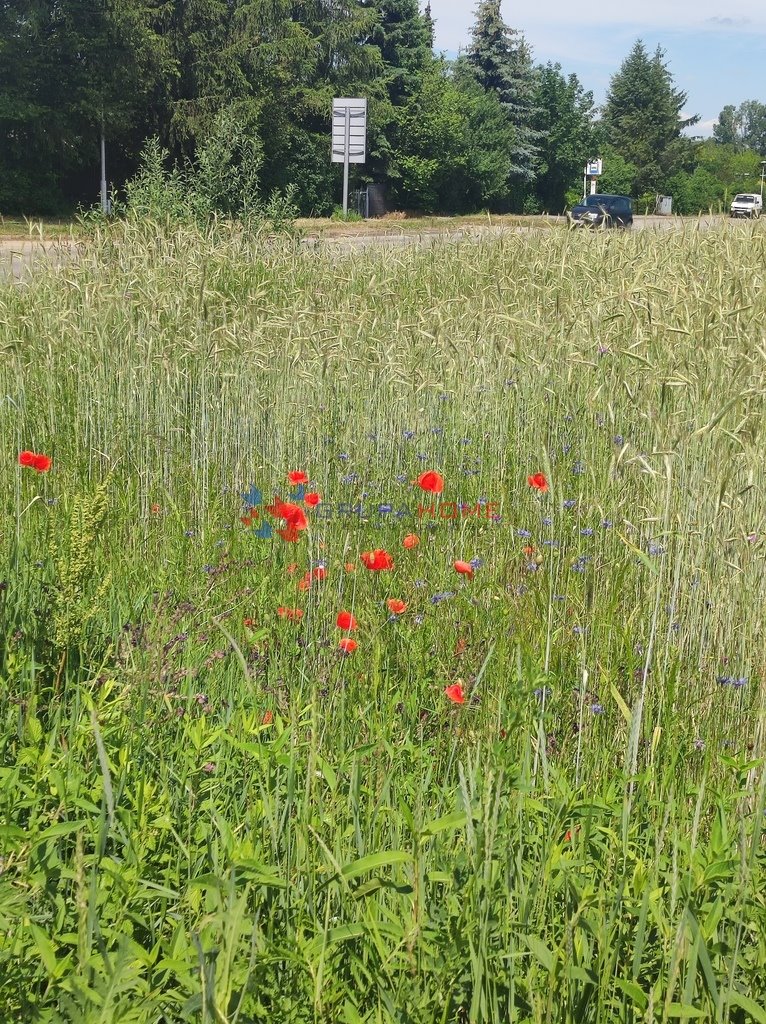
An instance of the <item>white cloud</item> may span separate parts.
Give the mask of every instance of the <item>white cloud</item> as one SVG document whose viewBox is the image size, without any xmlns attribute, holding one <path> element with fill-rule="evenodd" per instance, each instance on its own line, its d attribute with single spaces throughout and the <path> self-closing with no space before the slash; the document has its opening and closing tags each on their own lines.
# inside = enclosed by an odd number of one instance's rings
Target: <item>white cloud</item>
<svg viewBox="0 0 766 1024">
<path fill-rule="evenodd" d="M 585 5 L 579 10 L 563 0 L 548 0 L 540 13 L 517 7 L 505 0 L 502 13 L 508 24 L 523 31 L 532 42 L 546 40 L 573 26 L 583 27 L 591 25 L 603 31 L 632 28 L 634 37 L 643 29 L 650 30 L 673 29 L 714 32 L 738 30 L 766 32 L 766 6 L 762 0 L 734 0 L 722 9 L 720 0 L 643 0 L 639 10 L 633 5 L 610 5 L 608 10 L 602 5 Z M 436 48 L 453 52 L 468 44 L 477 0 L 431 0 L 432 13 L 436 23 Z"/>
</svg>

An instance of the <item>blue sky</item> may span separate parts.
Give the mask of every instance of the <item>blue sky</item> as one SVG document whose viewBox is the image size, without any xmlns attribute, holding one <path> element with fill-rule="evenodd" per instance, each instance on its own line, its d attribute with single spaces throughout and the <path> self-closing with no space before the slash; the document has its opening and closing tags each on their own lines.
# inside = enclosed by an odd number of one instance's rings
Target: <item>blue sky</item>
<svg viewBox="0 0 766 1024">
<path fill-rule="evenodd" d="M 563 0 L 547 0 L 536 9 L 504 0 L 502 11 L 506 23 L 522 31 L 532 47 L 535 62 L 559 61 L 565 73 L 576 72 L 585 87 L 593 91 L 596 102 L 603 102 L 611 78 L 639 36 L 651 50 L 661 44 L 677 86 L 688 93 L 687 114 L 700 114 L 701 122 L 690 131 L 708 136 L 723 105 L 755 98 L 766 103 L 766 0 L 667 0 L 642 0 L 638 14 L 636 4 L 610 10 L 610 5 L 584 5 L 582 10 Z M 436 25 L 436 48 L 452 56 L 469 43 L 476 0 L 430 0 Z"/>
</svg>

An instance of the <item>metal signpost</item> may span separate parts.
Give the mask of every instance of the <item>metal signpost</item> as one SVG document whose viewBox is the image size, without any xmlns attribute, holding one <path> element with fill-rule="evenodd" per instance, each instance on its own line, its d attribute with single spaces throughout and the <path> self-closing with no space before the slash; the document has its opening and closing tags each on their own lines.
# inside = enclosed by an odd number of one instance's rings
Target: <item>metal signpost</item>
<svg viewBox="0 0 766 1024">
<path fill-rule="evenodd" d="M 596 194 L 596 179 L 603 174 L 603 160 L 600 158 L 589 160 L 584 171 L 584 187 L 583 192 L 584 198 L 587 194 L 587 182 L 590 177 L 591 183 L 590 194 Z"/>
<path fill-rule="evenodd" d="M 332 162 L 344 163 L 343 190 L 343 214 L 347 214 L 348 208 L 349 163 L 365 163 L 366 156 L 367 98 L 335 98 L 333 102 L 332 119 Z"/>
</svg>

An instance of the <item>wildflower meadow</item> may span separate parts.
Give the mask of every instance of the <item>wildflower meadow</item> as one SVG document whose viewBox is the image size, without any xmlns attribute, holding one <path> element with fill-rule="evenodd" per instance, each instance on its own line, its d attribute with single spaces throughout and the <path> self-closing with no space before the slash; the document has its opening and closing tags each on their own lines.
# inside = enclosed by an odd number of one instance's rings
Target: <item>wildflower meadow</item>
<svg viewBox="0 0 766 1024">
<path fill-rule="evenodd" d="M 0 1021 L 63 1024 L 495 1024 L 632 1024 L 686 1020 L 766 1023 L 766 746 L 764 624 L 766 609 L 766 227 L 758 223 L 664 232 L 545 232 L 355 252 L 238 232 L 129 223 L 96 230 L 75 257 L 0 288 Z"/>
</svg>

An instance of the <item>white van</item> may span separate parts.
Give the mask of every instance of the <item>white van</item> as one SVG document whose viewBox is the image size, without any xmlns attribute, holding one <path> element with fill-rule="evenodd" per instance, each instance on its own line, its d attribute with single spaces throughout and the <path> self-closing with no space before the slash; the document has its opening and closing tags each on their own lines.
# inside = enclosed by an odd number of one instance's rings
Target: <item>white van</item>
<svg viewBox="0 0 766 1024">
<path fill-rule="evenodd" d="M 761 195 L 756 194 L 737 194 L 731 204 L 730 215 L 734 218 L 742 217 L 749 218 L 757 218 L 761 216 L 763 203 Z"/>
</svg>

